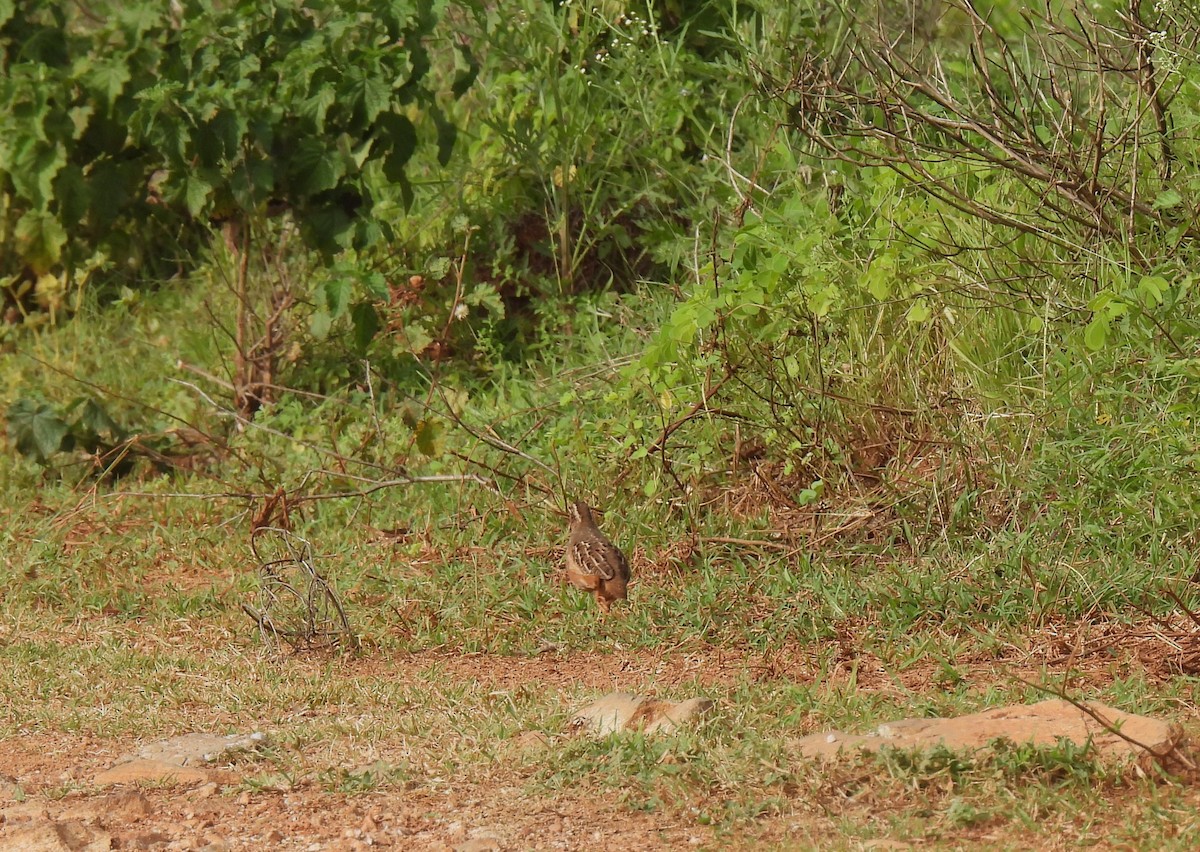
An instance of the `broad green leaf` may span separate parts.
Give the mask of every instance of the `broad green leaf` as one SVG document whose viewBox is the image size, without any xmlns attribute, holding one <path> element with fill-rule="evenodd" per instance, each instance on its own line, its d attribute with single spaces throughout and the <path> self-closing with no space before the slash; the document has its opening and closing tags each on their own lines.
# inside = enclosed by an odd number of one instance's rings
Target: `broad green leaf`
<svg viewBox="0 0 1200 852">
<path fill-rule="evenodd" d="M 405 168 L 417 146 L 417 135 L 415 127 L 407 117 L 391 112 L 378 116 L 376 135 L 382 144 L 381 149 L 386 152 L 383 156 L 383 171 L 388 180 L 396 182 L 401 181 L 405 176 Z"/>
<path fill-rule="evenodd" d="M 333 84 L 325 84 L 318 87 L 312 95 L 300 103 L 298 113 L 313 122 L 317 133 L 324 133 L 326 116 L 329 109 L 336 101 L 336 93 Z"/>
<path fill-rule="evenodd" d="M 351 309 L 351 318 L 353 326 L 353 332 L 355 347 L 361 352 L 367 348 L 378 332 L 381 326 L 377 312 L 374 306 L 368 302 L 359 302 Z"/>
<path fill-rule="evenodd" d="M 378 116 L 391 106 L 392 98 L 392 88 L 378 77 L 371 74 L 368 69 L 354 69 L 345 77 L 341 92 L 347 102 L 353 104 L 361 113 L 362 122 L 366 125 L 372 124 Z"/>
<path fill-rule="evenodd" d="M 123 433 L 123 429 L 112 419 L 105 407 L 93 399 L 87 398 L 82 407 L 78 421 L 84 429 L 97 436 L 107 436 L 114 439 L 119 439 Z"/>
<path fill-rule="evenodd" d="M 67 161 L 65 148 L 61 144 L 42 142 L 29 135 L 21 139 L 13 147 L 12 162 L 8 176 L 18 194 L 29 200 L 36 207 L 46 207 L 54 198 L 52 186 L 54 178 Z"/>
<path fill-rule="evenodd" d="M 1145 303 L 1149 305 L 1158 305 L 1162 303 L 1164 294 L 1169 288 L 1169 283 L 1163 276 L 1144 276 L 1138 283 L 1137 288 Z"/>
<path fill-rule="evenodd" d="M 415 197 L 412 185 L 406 174 L 402 173 L 399 177 L 393 179 L 401 195 L 401 201 L 406 213 L 410 211 L 414 202 Z"/>
<path fill-rule="evenodd" d="M 54 183 L 54 191 L 59 207 L 59 212 L 63 220 L 69 222 L 79 222 L 85 218 L 91 203 L 89 186 L 82 170 L 78 165 L 72 163 L 59 172 Z"/>
<path fill-rule="evenodd" d="M 1084 342 L 1088 349 L 1095 351 L 1102 349 L 1106 343 L 1109 330 L 1109 321 L 1107 317 L 1097 313 L 1093 318 L 1084 331 Z"/>
<path fill-rule="evenodd" d="M 437 158 L 440 165 L 445 166 L 449 163 L 457 136 L 457 129 L 455 125 L 444 117 L 440 109 L 435 106 L 429 110 L 429 114 L 433 121 L 437 130 L 437 145 L 438 151 Z"/>
<path fill-rule="evenodd" d="M 415 433 L 415 443 L 418 450 L 426 457 L 435 458 L 441 456 L 444 450 L 444 430 L 438 422 L 429 420 L 421 420 L 417 425 Z"/>
<path fill-rule="evenodd" d="M 932 309 L 925 298 L 921 297 L 915 299 L 907 312 L 905 317 L 908 322 L 917 324 L 922 323 L 928 320 L 932 313 Z"/>
<path fill-rule="evenodd" d="M 347 276 L 327 279 L 323 287 L 325 299 L 325 304 L 329 312 L 331 319 L 336 319 L 342 316 L 346 311 L 353 288 L 353 283 Z"/>
<path fill-rule="evenodd" d="M 330 258 L 349 243 L 347 237 L 352 228 L 352 221 L 341 205 L 332 201 L 312 206 L 302 220 L 302 232 L 309 244 Z"/>
<path fill-rule="evenodd" d="M 456 72 L 451 88 L 452 95 L 457 99 L 462 97 L 475 81 L 480 71 L 480 64 L 475 58 L 468 44 L 460 43 L 457 47 L 459 52 L 455 62 Z"/>
<path fill-rule="evenodd" d="M 328 312 L 324 311 L 316 311 L 310 319 L 309 326 L 310 332 L 316 340 L 321 341 L 325 340 L 328 336 L 332 324 L 332 320 Z"/>
<path fill-rule="evenodd" d="M 86 65 L 82 64 L 80 78 L 82 85 L 103 97 L 106 106 L 110 108 L 120 95 L 132 77 L 128 57 L 121 55 L 98 58 L 91 56 L 87 58 Z"/>
<path fill-rule="evenodd" d="M 21 398 L 11 405 L 7 413 L 8 431 L 18 451 L 27 456 L 33 457 L 43 464 L 54 454 L 60 450 L 69 431 L 68 425 L 50 405 Z"/>
<path fill-rule="evenodd" d="M 182 195 L 188 211 L 193 217 L 198 217 L 205 206 L 206 202 L 214 187 L 198 175 L 193 173 L 187 176 Z"/>
<path fill-rule="evenodd" d="M 136 34 L 140 34 L 156 26 L 161 20 L 166 4 L 140 3 L 116 4 L 118 19 L 123 28 Z"/>
<path fill-rule="evenodd" d="M 37 210 L 28 210 L 18 221 L 15 228 L 15 235 L 19 251 L 26 262 L 39 274 L 46 272 L 61 259 L 62 250 L 67 241 L 67 234 L 55 216 L 49 212 Z"/>
<path fill-rule="evenodd" d="M 1183 200 L 1182 195 L 1174 189 L 1166 189 L 1155 198 L 1152 206 L 1156 209 L 1169 209 L 1180 205 Z"/>
<path fill-rule="evenodd" d="M 418 322 L 405 326 L 403 333 L 403 349 L 413 355 L 419 355 L 433 343 L 433 338 L 423 323 Z"/>
<path fill-rule="evenodd" d="M 892 294 L 892 275 L 894 270 L 881 264 L 872 264 L 865 274 L 867 291 L 877 300 L 884 301 L 890 298 Z"/>
<path fill-rule="evenodd" d="M 300 141 L 291 161 L 291 171 L 296 189 L 304 195 L 314 195 L 335 188 L 344 173 L 344 160 L 336 151 L 329 148 L 320 140 L 314 137 L 309 137 Z"/>
</svg>

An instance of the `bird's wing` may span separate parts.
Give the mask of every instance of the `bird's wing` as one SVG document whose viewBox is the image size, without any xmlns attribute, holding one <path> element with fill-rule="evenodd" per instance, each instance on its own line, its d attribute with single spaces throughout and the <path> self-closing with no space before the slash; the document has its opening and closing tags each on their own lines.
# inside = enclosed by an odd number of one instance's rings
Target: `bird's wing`
<svg viewBox="0 0 1200 852">
<path fill-rule="evenodd" d="M 574 560 L 580 571 L 598 576 L 605 580 L 611 580 L 620 569 L 618 561 L 620 557 L 612 546 L 606 542 L 591 538 L 584 538 L 574 543 L 572 549 Z"/>
</svg>

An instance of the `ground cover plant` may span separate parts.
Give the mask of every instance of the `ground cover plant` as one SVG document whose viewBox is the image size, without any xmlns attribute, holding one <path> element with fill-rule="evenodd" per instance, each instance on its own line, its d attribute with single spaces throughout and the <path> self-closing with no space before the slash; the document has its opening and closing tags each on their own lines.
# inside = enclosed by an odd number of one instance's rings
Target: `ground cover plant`
<svg viewBox="0 0 1200 852">
<path fill-rule="evenodd" d="M 1189 750 L 1164 764 L 1113 765 L 1086 744 L 999 744 L 988 754 L 894 751 L 823 766 L 800 756 L 803 735 L 1065 696 L 1168 719 L 1195 736 L 1197 448 L 1195 246 L 1200 170 L 1200 53 L 1189 3 L 1053 4 L 1035 15 L 1006 2 L 881 4 L 701 2 L 325 3 L 0 3 L 0 286 L 0 401 L 7 433 L 0 474 L 0 841 L 46 829 L 67 849 L 94 840 L 144 848 L 678 848 L 861 848 L 878 842 L 995 848 L 1191 848 L 1200 806 Z M 270 739 L 220 762 L 207 784 L 106 787 L 95 776 L 141 744 L 180 733 L 254 731 Z M 567 501 L 602 507 L 601 527 L 629 556 L 635 584 L 609 617 L 562 579 Z M 573 735 L 572 713 L 611 690 L 716 700 L 711 716 L 670 734 Z"/>
</svg>

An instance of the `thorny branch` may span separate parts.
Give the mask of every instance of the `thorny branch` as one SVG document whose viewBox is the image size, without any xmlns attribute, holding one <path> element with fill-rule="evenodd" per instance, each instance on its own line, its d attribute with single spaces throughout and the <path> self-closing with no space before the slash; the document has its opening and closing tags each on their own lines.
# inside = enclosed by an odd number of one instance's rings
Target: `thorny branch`
<svg viewBox="0 0 1200 852">
<path fill-rule="evenodd" d="M 1200 238 L 1200 225 L 1185 209 L 1154 203 L 1168 187 L 1175 159 L 1170 112 L 1174 95 L 1157 54 L 1192 55 L 1200 38 L 1200 32 L 1171 18 L 1147 25 L 1139 2 L 1131 0 L 1121 30 L 1076 14 L 1073 24 L 1047 12 L 1023 15 L 1028 30 L 1017 37 L 1004 31 L 969 0 L 953 0 L 946 6 L 966 22 L 970 62 L 950 70 L 932 45 L 895 38 L 882 21 L 858 20 L 844 50 L 834 54 L 810 51 L 790 81 L 774 84 L 774 93 L 790 104 L 792 126 L 809 140 L 817 156 L 850 164 L 891 169 L 922 192 L 985 222 L 1031 235 L 1074 254 L 1109 239 L 1124 243 L 1135 266 L 1146 270 L 1151 264 L 1134 243 L 1134 234 L 1173 232 L 1189 238 Z M 1028 189 L 1025 204 L 1010 193 L 980 191 L 983 171 L 1009 175 Z M 1159 174 L 1157 186 L 1144 178 L 1147 171 Z"/>
</svg>

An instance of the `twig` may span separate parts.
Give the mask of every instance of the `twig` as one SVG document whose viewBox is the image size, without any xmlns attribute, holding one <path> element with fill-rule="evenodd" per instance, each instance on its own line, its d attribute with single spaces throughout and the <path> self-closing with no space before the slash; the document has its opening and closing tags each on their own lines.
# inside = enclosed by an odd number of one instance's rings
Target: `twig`
<svg viewBox="0 0 1200 852">
<path fill-rule="evenodd" d="M 1114 735 L 1133 746 L 1161 761 L 1168 757 L 1174 757 L 1190 771 L 1196 771 L 1196 764 L 1179 749 L 1177 742 L 1172 741 L 1165 752 L 1161 752 L 1125 733 L 1117 726 L 1086 704 L 1072 697 L 1062 690 L 1045 684 L 1035 683 L 1010 673 L 1014 680 L 1034 689 L 1047 693 L 1067 702 L 1099 724 L 1105 731 Z"/>
</svg>

